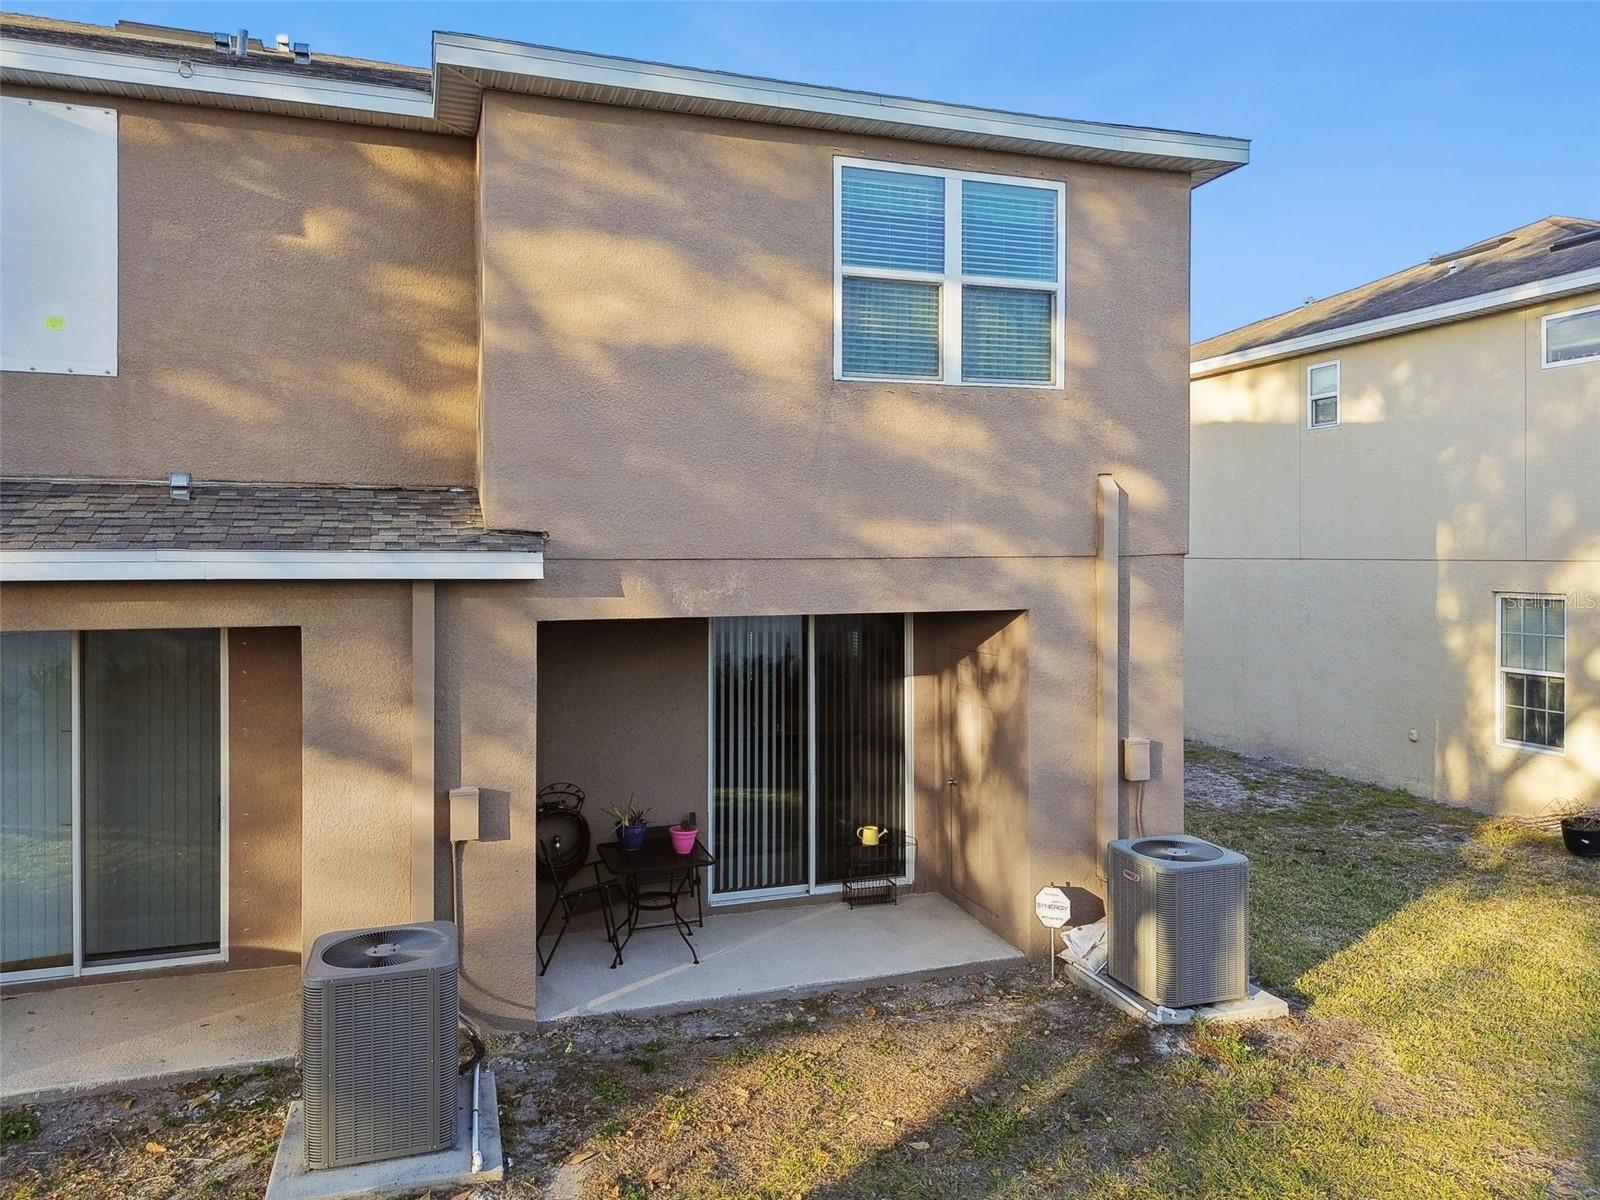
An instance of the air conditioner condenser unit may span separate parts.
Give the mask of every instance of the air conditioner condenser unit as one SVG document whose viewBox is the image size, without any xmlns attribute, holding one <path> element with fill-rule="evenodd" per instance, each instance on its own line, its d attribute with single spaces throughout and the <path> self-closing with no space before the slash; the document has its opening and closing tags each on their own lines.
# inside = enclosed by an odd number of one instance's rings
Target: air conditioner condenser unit
<svg viewBox="0 0 1600 1200">
<path fill-rule="evenodd" d="M 328 1168 L 440 1151 L 454 1145 L 459 1100 L 457 1031 L 459 1011 L 457 934 L 451 922 L 430 922 L 327 933 L 315 940 L 302 982 L 302 1092 L 308 1166 Z"/>
<path fill-rule="evenodd" d="M 1187 835 L 1173 834 L 1116 840 L 1109 844 L 1107 903 L 1110 940 L 1107 969 L 1111 977 L 1156 1004 L 1176 1009 L 1243 999 L 1247 992 L 1248 926 L 1248 862 L 1244 855 Z"/>
</svg>

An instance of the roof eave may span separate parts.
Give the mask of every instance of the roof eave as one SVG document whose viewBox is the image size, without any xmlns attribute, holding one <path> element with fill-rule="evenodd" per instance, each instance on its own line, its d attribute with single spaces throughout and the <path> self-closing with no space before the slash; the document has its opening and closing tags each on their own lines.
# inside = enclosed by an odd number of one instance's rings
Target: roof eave
<svg viewBox="0 0 1600 1200">
<path fill-rule="evenodd" d="M 309 75 L 287 78 L 280 72 L 188 60 L 94 50 L 14 37 L 0 37 L 0 81 L 10 84 L 471 136 L 477 131 L 483 90 L 500 90 L 797 127 L 821 129 L 1185 173 L 1196 187 L 1248 163 L 1249 143 L 1244 139 L 1025 115 L 647 63 L 458 34 L 434 35 L 431 91 Z"/>
<path fill-rule="evenodd" d="M 1027 115 L 630 60 L 455 33 L 434 34 L 435 87 L 439 119 L 458 127 L 477 118 L 482 90 L 496 90 L 772 124 L 855 133 L 1187 173 L 1194 187 L 1248 163 L 1249 141 L 1245 139 Z"/>
<path fill-rule="evenodd" d="M 1600 266 L 1387 316 L 1284 339 L 1191 361 L 1191 380 L 1390 335 L 1486 315 L 1576 293 L 1600 289 Z"/>
<path fill-rule="evenodd" d="M 176 549 L 41 550 L 0 550 L 0 582 L 203 581 L 543 580 L 544 553 L 536 551 L 349 551 L 303 550 L 249 551 Z"/>
</svg>

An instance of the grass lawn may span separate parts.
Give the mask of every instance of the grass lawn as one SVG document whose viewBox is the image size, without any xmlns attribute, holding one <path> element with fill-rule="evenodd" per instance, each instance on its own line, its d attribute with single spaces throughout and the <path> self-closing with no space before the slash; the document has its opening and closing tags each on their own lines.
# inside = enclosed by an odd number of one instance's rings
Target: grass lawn
<svg viewBox="0 0 1600 1200">
<path fill-rule="evenodd" d="M 1295 1002 L 1292 1019 L 1253 1027 L 1152 1031 L 1065 987 L 1049 988 L 1039 963 L 1006 975 L 695 1014 L 564 1024 L 495 1048 L 512 1179 L 489 1195 L 616 1198 L 1113 1197 L 1600 1197 L 1600 863 L 1568 857 L 1556 839 L 1398 793 L 1191 747 L 1189 830 L 1243 850 L 1252 858 L 1252 974 Z M 59 1105 L 39 1111 L 40 1133 L 7 1153 L 0 1196 L 260 1194 L 281 1085 L 263 1084 L 233 1112 L 226 1097 L 207 1092 L 193 1109 L 177 1091 L 140 1098 L 126 1118 L 109 1099 L 98 1118 Z"/>
</svg>

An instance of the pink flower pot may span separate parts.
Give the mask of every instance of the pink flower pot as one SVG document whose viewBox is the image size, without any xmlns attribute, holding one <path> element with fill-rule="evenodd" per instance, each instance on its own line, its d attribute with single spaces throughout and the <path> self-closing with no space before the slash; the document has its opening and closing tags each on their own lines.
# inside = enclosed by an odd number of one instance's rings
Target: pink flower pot
<svg viewBox="0 0 1600 1200">
<path fill-rule="evenodd" d="M 674 850 L 677 854 L 687 856 L 693 852 L 698 836 L 698 829 L 687 829 L 677 826 L 673 826 L 668 829 Z"/>
</svg>

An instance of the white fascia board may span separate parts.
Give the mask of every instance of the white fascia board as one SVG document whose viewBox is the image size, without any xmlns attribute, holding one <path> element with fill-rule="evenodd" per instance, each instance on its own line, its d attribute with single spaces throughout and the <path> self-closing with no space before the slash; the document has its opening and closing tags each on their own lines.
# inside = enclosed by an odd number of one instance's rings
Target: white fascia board
<svg viewBox="0 0 1600 1200">
<path fill-rule="evenodd" d="M 1191 365 L 1191 379 L 1197 379 L 1243 367 L 1297 356 L 1302 354 L 1530 304 L 1538 301 L 1600 288 L 1600 267 L 1584 270 L 1372 320 L 1352 324 L 1194 361 Z"/>
<path fill-rule="evenodd" d="M 1176 160 L 1205 160 L 1229 167 L 1247 164 L 1250 144 L 1243 139 L 1018 114 L 594 55 L 460 34 L 439 33 L 434 40 L 435 70 L 446 65 L 468 73 L 483 71 L 713 102 L 748 107 L 754 120 L 761 109 L 782 109 L 847 120 L 871 121 L 1121 153 L 1167 157 Z"/>
<path fill-rule="evenodd" d="M 410 551 L 392 552 L 356 551 L 52 550 L 0 552 L 0 582 L 45 582 L 206 580 L 539 580 L 544 577 L 542 552 L 505 551 Z"/>
<path fill-rule="evenodd" d="M 309 76 L 287 81 L 278 73 L 250 70 L 248 66 L 218 66 L 201 62 L 98 51 L 0 37 L 0 73 L 39 73 L 65 80 L 112 82 L 129 86 L 292 106 L 305 105 L 428 121 L 433 119 L 434 105 L 430 92 Z M 181 73 L 181 64 L 188 63 L 189 75 Z"/>
</svg>

